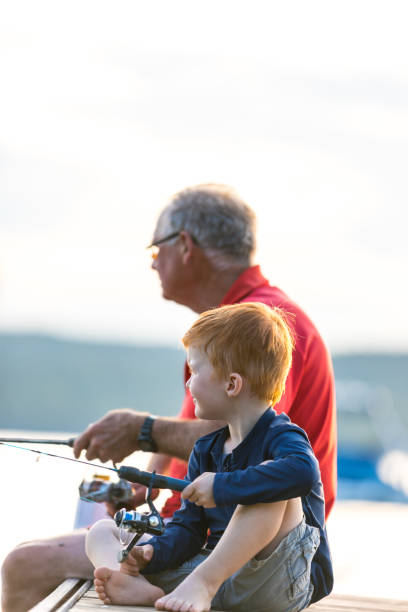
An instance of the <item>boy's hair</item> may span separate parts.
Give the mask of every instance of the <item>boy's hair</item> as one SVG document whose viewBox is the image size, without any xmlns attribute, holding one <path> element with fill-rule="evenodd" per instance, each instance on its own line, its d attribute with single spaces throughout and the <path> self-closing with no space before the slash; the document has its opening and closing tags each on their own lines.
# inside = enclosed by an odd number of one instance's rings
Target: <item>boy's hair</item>
<svg viewBox="0 0 408 612">
<path fill-rule="evenodd" d="M 192 346 L 201 349 L 205 352 L 217 374 L 220 378 L 227 377 L 232 371 L 241 374 L 248 382 L 252 393 L 263 400 L 270 401 L 273 406 L 279 401 L 284 391 L 286 378 L 291 365 L 294 342 L 292 334 L 280 309 L 272 308 L 260 303 L 249 302 L 219 307 L 202 313 L 181 340 L 185 348 Z"/>
</svg>

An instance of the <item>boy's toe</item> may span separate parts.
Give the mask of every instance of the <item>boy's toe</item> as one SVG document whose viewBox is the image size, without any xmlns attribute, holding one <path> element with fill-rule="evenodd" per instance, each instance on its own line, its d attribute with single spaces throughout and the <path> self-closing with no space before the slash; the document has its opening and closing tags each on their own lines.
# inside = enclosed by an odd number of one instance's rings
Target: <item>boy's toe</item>
<svg viewBox="0 0 408 612">
<path fill-rule="evenodd" d="M 158 609 L 173 612 L 177 609 L 174 606 L 176 601 L 174 597 L 170 597 L 168 596 L 164 598 L 162 598 L 161 603 L 162 607 Z"/>
</svg>

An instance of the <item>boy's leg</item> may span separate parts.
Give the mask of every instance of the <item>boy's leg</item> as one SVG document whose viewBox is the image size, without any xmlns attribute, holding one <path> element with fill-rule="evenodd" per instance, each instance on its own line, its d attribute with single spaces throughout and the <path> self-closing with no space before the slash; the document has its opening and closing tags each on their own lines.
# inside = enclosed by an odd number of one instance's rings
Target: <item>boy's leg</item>
<svg viewBox="0 0 408 612">
<path fill-rule="evenodd" d="M 303 515 L 300 498 L 286 501 L 273 503 L 263 503 L 250 506 L 238 506 L 226 530 L 211 555 L 202 563 L 173 591 L 156 602 L 156 608 L 160 610 L 200 612 L 210 609 L 211 602 L 222 583 L 252 558 L 262 559 L 270 555 L 286 535 L 302 521 Z"/>
<path fill-rule="evenodd" d="M 142 575 L 133 576 L 120 571 L 120 564 L 117 559 L 118 553 L 124 548 L 119 538 L 119 529 L 111 519 L 104 519 L 94 524 L 87 535 L 86 542 L 86 553 L 95 567 L 94 576 L 95 589 L 100 599 L 106 604 L 114 603 L 121 605 L 153 605 L 156 600 L 163 595 L 162 589 L 154 586 Z M 126 532 L 126 545 L 133 538 L 134 534 Z"/>
<path fill-rule="evenodd" d="M 82 529 L 71 533 L 49 539 L 26 542 L 15 548 L 6 558 L 2 567 L 2 612 L 24 612 L 32 607 L 45 597 L 68 577 L 75 577 L 87 579 L 92 579 L 93 568 L 85 553 L 85 540 L 86 530 Z"/>
</svg>

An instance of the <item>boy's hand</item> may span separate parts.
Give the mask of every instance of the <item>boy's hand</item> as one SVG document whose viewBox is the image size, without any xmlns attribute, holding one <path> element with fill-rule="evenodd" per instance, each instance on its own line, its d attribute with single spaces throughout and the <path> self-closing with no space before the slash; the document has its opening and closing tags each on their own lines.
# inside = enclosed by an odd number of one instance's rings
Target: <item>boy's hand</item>
<svg viewBox="0 0 408 612">
<path fill-rule="evenodd" d="M 181 497 L 199 506 L 202 506 L 206 508 L 211 508 L 216 506 L 213 495 L 213 484 L 215 476 L 215 473 L 211 472 L 205 472 L 199 476 L 183 490 Z"/>
<path fill-rule="evenodd" d="M 149 544 L 141 546 L 136 546 L 132 548 L 127 558 L 124 562 L 120 564 L 120 571 L 127 574 L 134 576 L 138 576 L 140 571 L 149 563 L 153 556 L 154 550 L 153 546 Z"/>
</svg>

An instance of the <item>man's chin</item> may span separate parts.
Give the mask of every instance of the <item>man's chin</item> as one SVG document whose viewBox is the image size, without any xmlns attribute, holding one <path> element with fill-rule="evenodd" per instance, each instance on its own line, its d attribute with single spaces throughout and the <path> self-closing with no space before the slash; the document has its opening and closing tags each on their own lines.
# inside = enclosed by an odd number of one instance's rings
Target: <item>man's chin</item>
<svg viewBox="0 0 408 612">
<path fill-rule="evenodd" d="M 182 297 L 177 297 L 175 294 L 171 295 L 167 293 L 166 293 L 164 289 L 162 289 L 162 298 L 168 301 L 171 301 L 175 303 L 183 306 L 190 307 L 188 301 L 187 301 Z"/>
<path fill-rule="evenodd" d="M 168 292 L 169 291 L 166 291 L 165 287 L 161 286 L 162 294 L 161 294 L 163 299 L 171 301 L 172 299 L 172 298 Z"/>
</svg>

